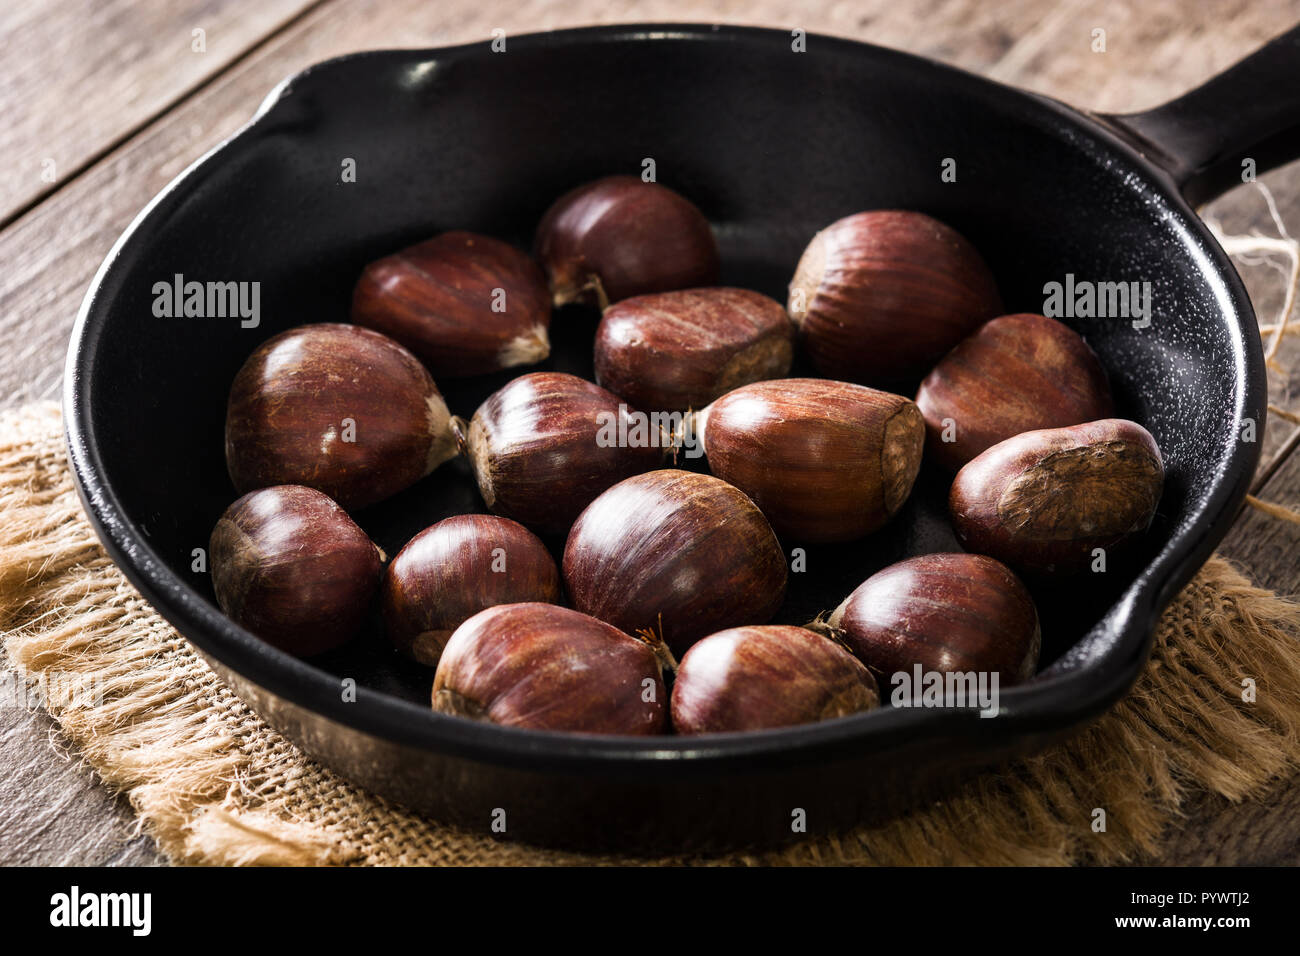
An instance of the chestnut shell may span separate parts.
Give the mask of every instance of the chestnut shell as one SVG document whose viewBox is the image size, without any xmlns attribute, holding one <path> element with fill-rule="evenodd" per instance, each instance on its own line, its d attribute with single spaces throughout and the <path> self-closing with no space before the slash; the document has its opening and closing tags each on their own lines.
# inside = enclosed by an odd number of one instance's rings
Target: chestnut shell
<svg viewBox="0 0 1300 956">
<path fill-rule="evenodd" d="M 448 409 L 431 376 L 414 355 L 388 336 L 353 325 L 326 323 L 300 326 L 271 337 L 254 351 L 238 372 L 230 389 L 225 430 L 227 466 L 233 483 L 240 492 L 276 484 L 301 484 L 321 490 L 349 511 L 375 503 L 407 487 L 458 453 Z M 355 441 L 348 441 L 348 418 L 354 423 Z"/>
<path fill-rule="evenodd" d="M 601 444 L 602 428 L 616 430 L 622 421 L 625 430 L 633 424 L 632 410 L 622 399 L 592 383 L 567 373 L 535 372 L 515 378 L 483 402 L 469 424 L 467 449 L 482 497 L 490 510 L 545 533 L 564 533 L 578 515 L 598 494 L 622 479 L 658 466 L 671 448 L 671 436 L 651 436 L 659 444 L 643 446 Z"/>
<path fill-rule="evenodd" d="M 450 231 L 367 264 L 353 292 L 351 321 L 387 334 L 412 351 L 436 377 L 459 377 L 490 373 L 505 368 L 536 363 L 549 355 L 550 299 L 544 272 L 529 256 L 500 240 L 464 231 Z"/>
<path fill-rule="evenodd" d="M 924 423 L 917 408 L 908 398 L 854 384 L 817 379 L 784 379 L 751 384 L 729 392 L 695 417 L 712 472 L 752 497 L 779 535 L 800 542 L 849 541 L 881 528 L 905 503 L 919 470 L 924 444 Z"/>
<path fill-rule="evenodd" d="M 449 639 L 436 672 L 431 696 L 434 711 L 520 728 L 602 734 L 651 735 L 664 732 L 667 712 L 661 652 L 655 645 L 577 611 L 544 603 L 522 603 L 491 607 L 466 620 Z"/>
<path fill-rule="evenodd" d="M 768 621 L 783 602 L 787 578 L 785 558 L 770 525 L 752 501 L 734 486 L 709 475 L 665 468 L 624 480 L 597 497 L 579 516 L 568 535 L 562 563 L 564 581 L 574 606 L 631 634 L 652 629 L 666 641 L 675 654 L 683 653 L 698 639 L 721 628 Z"/>
<path fill-rule="evenodd" d="M 1164 466 L 1156 440 L 1139 424 L 1123 419 L 1107 419 L 1069 427 L 1026 432 L 991 447 L 959 470 L 948 495 L 950 516 L 959 541 L 966 550 L 993 556 L 1021 572 L 1044 577 L 1083 572 L 1092 565 L 1094 549 L 1103 548 L 1109 557 L 1124 550 L 1150 525 L 1163 490 Z"/>
<path fill-rule="evenodd" d="M 910 673 L 918 663 L 925 671 L 999 673 L 999 686 L 1010 686 L 1032 677 L 1040 654 L 1041 635 L 1037 610 L 1026 587 L 1007 566 L 988 556 L 959 553 L 933 553 L 911 558 L 886 567 L 863 582 L 831 615 L 828 622 L 839 630 L 853 653 L 877 675 L 883 693 L 888 694 L 893 673 Z"/>
<path fill-rule="evenodd" d="M 228 507 L 211 532 L 209 550 L 213 585 L 218 603 L 230 618 L 273 645 L 298 656 L 314 655 L 343 644 L 360 631 L 379 583 L 381 564 L 380 551 L 337 503 L 317 490 L 294 484 L 263 488 L 244 495 Z"/>
<path fill-rule="evenodd" d="M 1025 313 L 1000 317 L 987 322 L 948 353 L 922 382 L 915 399 L 927 425 L 927 457 L 952 472 L 991 446 L 1026 431 L 1069 426 L 1110 417 L 1114 409 L 1106 374 L 1094 352 L 1079 335 L 1061 322 L 1042 315 Z M 954 441 L 942 441 L 946 418 L 952 420 Z"/>
<path fill-rule="evenodd" d="M 671 699 L 672 726 L 682 735 L 769 729 L 838 718 L 874 708 L 880 702 L 875 678 L 851 653 L 831 639 L 799 627 L 780 625 L 738 627 L 714 633 L 697 642 L 685 655 L 676 672 Z"/>
<path fill-rule="evenodd" d="M 819 372 L 826 377 L 870 384 L 913 382 L 976 327 L 1004 311 L 992 273 L 975 248 L 954 229 L 922 213 L 882 209 L 859 213 L 839 220 L 817 234 L 802 255 L 790 287 L 789 312 L 799 330 L 801 345 Z"/>
<path fill-rule="evenodd" d="M 668 187 L 630 175 L 613 175 L 579 186 L 558 199 L 545 214 L 535 236 L 535 254 L 547 272 L 556 307 L 575 301 L 601 307 L 636 295 L 713 285 L 717 279 L 719 260 L 716 242 L 707 219 L 694 204 Z"/>
<path fill-rule="evenodd" d="M 383 614 L 387 635 L 397 649 L 421 664 L 435 666 L 451 633 L 472 615 L 494 605 L 530 602 L 559 603 L 561 595 L 558 567 L 543 542 L 521 525 L 508 519 L 489 515 L 470 514 L 450 517 L 426 528 L 410 540 L 389 563 L 383 582 Z"/>
<path fill-rule="evenodd" d="M 704 288 L 637 296 L 612 305 L 605 311 L 596 333 L 594 360 L 597 382 L 641 409 L 678 411 L 703 407 L 726 392 L 743 384 L 787 375 L 793 356 L 794 328 L 781 304 L 755 291 L 731 288 Z"/>
</svg>

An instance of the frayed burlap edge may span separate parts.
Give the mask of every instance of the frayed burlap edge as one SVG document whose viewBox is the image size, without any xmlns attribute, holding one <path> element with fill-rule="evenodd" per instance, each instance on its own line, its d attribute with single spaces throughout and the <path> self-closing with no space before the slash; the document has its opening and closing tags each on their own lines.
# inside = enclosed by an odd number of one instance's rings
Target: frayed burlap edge
<svg viewBox="0 0 1300 956">
<path fill-rule="evenodd" d="M 1166 612 L 1159 625 L 1153 658 L 1130 696 L 1063 746 L 977 778 L 952 797 L 885 824 L 762 853 L 635 860 L 545 850 L 457 830 L 419 817 L 355 787 L 307 758 L 240 702 L 120 575 L 85 522 L 68 470 L 57 407 L 46 404 L 0 415 L 0 622 L 9 666 L 47 691 L 46 706 L 76 749 L 108 785 L 128 795 L 143 827 L 173 861 L 214 864 L 529 864 L 647 862 L 673 864 L 1028 864 L 1119 863 L 1152 858 L 1190 794 L 1208 792 L 1236 801 L 1258 794 L 1274 779 L 1295 769 L 1300 755 L 1300 607 L 1253 586 L 1221 559 L 1213 559 Z M 1106 832 L 1093 832 L 1094 807 L 1106 810 Z M 1242 701 L 1244 679 L 1258 684 L 1254 702 Z"/>
</svg>

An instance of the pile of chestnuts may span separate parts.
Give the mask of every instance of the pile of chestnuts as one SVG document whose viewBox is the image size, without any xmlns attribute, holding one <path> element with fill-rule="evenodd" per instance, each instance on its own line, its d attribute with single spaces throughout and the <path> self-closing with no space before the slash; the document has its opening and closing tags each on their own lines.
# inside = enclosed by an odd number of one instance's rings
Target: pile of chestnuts
<svg viewBox="0 0 1300 956">
<path fill-rule="evenodd" d="M 376 609 L 393 652 L 429 676 L 434 711 L 529 730 L 638 735 L 744 732 L 846 717 L 881 706 L 892 677 L 904 672 L 996 674 L 1005 687 L 1033 678 L 1041 649 L 1040 623 L 1030 587 L 1086 573 L 1098 550 L 1129 550 L 1153 521 L 1165 475 L 1158 444 L 1140 424 L 1117 417 L 1105 370 L 1082 337 L 1054 318 L 1005 312 L 993 273 L 972 244 L 950 226 L 917 212 L 886 210 L 851 214 L 814 235 L 793 271 L 786 304 L 747 289 L 717 287 L 720 257 L 709 219 L 684 195 L 633 176 L 610 176 L 563 194 L 539 222 L 532 256 L 495 237 L 448 231 L 368 264 L 356 281 L 348 323 L 305 324 L 269 338 L 246 359 L 229 390 L 225 437 L 228 472 L 239 497 L 219 519 L 209 540 L 214 592 L 227 616 L 292 655 L 319 655 L 357 638 Z M 885 527 L 906 504 L 923 464 L 948 481 L 951 527 L 965 552 L 923 554 L 882 568 L 804 627 L 779 623 L 791 551 L 807 544 L 856 541 Z M 486 512 L 448 517 L 416 533 L 390 560 L 352 517 L 458 458 L 463 479 L 476 485 Z M 548 358 L 553 307 L 600 310 L 592 347 L 594 381 L 554 371 L 522 371 L 474 409 L 451 409 L 435 382 L 532 366 Z M 821 377 L 790 377 L 796 360 Z M 681 456 L 695 448 L 705 460 L 692 469 Z M 921 381 L 913 399 L 889 390 Z"/>
</svg>

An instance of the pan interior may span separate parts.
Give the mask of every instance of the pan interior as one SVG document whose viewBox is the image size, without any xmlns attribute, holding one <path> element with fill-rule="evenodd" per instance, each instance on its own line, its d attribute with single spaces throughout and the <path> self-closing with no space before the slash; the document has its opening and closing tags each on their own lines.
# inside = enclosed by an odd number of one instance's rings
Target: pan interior
<svg viewBox="0 0 1300 956">
<path fill-rule="evenodd" d="M 1236 438 L 1244 372 L 1234 295 L 1219 282 L 1200 232 L 1135 162 L 1059 107 L 909 57 L 812 37 L 808 53 L 794 53 L 780 33 L 714 39 L 667 34 L 651 43 L 620 43 L 607 34 L 585 40 L 510 42 L 508 54 L 492 54 L 486 44 L 434 54 L 382 52 L 328 63 L 293 81 L 259 122 L 174 186 L 140 222 L 104 275 L 84 321 L 95 330 L 82 384 L 106 483 L 128 526 L 176 579 L 211 604 L 209 577 L 191 568 L 220 512 L 235 498 L 222 455 L 227 387 L 244 358 L 272 333 L 306 322 L 346 321 L 352 285 L 365 262 L 446 229 L 471 229 L 527 245 L 542 211 L 566 189 L 604 174 L 646 170 L 695 201 L 716 226 L 727 283 L 753 288 L 781 299 L 803 247 L 820 227 L 863 208 L 898 208 L 925 211 L 964 232 L 990 262 L 1009 311 L 1043 311 L 1045 283 L 1069 281 L 1150 283 L 1151 322 L 1137 329 L 1130 317 L 1067 318 L 1104 360 L 1121 414 L 1146 424 L 1164 451 L 1169 477 L 1153 530 L 1130 566 L 1113 565 L 1061 591 L 1036 590 L 1044 625 L 1044 661 L 1069 674 L 1139 650 L 1093 630 L 1140 569 L 1195 522 Z M 866 540 L 842 546 L 807 546 L 806 572 L 794 574 L 780 621 L 798 623 L 835 604 L 874 570 L 911 554 L 958 549 L 945 517 L 946 477 L 925 471 L 909 504 L 888 528 Z M 457 462 L 357 518 L 390 556 L 416 531 L 447 515 L 483 509 L 469 473 Z M 328 673 L 426 707 L 431 674 L 388 651 L 377 625 L 352 646 L 313 662 Z M 244 329 L 238 318 L 156 317 L 155 284 L 184 280 L 260 283 L 260 325 Z M 541 367 L 591 376 L 590 343 L 596 316 L 575 307 L 553 317 L 555 355 Z M 439 383 L 454 413 L 467 416 L 510 375 Z M 355 183 L 341 175 L 348 160 L 355 162 Z"/>
</svg>

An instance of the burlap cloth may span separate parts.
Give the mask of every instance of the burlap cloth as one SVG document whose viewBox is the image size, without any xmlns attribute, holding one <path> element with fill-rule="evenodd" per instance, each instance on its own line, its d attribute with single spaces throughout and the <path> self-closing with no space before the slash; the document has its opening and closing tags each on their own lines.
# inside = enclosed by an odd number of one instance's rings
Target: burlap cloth
<svg viewBox="0 0 1300 956">
<path fill-rule="evenodd" d="M 561 853 L 461 831 L 415 815 L 352 785 L 306 757 L 241 702 L 125 580 L 103 551 L 83 515 L 69 475 L 57 406 L 44 404 L 0 414 L 0 618 L 7 664 L 19 671 L 27 687 L 46 686 L 46 706 L 77 750 L 107 785 L 127 793 L 143 827 L 174 862 L 220 864 L 423 864 L 690 863 L 1038 864 L 1109 863 L 1151 859 L 1190 795 L 1208 792 L 1239 802 L 1300 764 L 1300 607 L 1253 586 L 1222 559 L 1213 558 L 1160 619 L 1153 656 L 1136 687 L 1120 704 L 1064 745 L 975 779 L 955 795 L 875 828 L 815 838 L 776 851 L 640 860 Z M 1106 832 L 1093 832 L 1093 807 L 1106 809 Z M 1246 677 L 1258 685 L 1253 703 L 1242 699 Z M 82 690 L 92 682 L 96 693 L 66 692 L 70 680 Z"/>
</svg>

